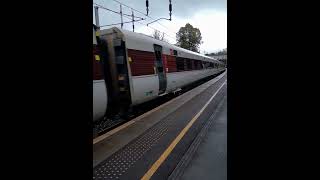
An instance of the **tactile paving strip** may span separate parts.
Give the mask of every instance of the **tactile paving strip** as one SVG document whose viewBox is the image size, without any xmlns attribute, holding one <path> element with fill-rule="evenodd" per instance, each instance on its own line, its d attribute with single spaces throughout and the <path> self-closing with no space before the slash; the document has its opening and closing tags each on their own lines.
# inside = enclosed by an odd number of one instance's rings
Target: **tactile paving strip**
<svg viewBox="0 0 320 180">
<path fill-rule="evenodd" d="M 138 160 L 154 145 L 158 142 L 158 140 L 172 128 L 177 128 L 173 126 L 174 122 L 169 119 L 165 119 L 152 128 L 148 130 L 148 132 L 139 137 L 135 140 L 127 145 L 121 150 L 116 153 L 109 158 L 102 162 L 94 168 L 93 179 L 118 179 Z"/>
</svg>

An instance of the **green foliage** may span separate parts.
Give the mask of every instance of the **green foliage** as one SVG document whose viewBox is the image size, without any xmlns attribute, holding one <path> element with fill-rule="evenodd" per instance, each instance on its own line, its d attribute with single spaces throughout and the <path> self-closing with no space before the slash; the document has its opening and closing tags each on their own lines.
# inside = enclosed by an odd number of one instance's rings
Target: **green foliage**
<svg viewBox="0 0 320 180">
<path fill-rule="evenodd" d="M 204 54 L 207 55 L 227 55 L 227 48 L 224 49 L 215 53 Z"/>
<path fill-rule="evenodd" d="M 177 44 L 177 45 L 181 47 L 195 52 L 199 52 L 199 45 L 204 42 L 201 42 L 202 38 L 200 30 L 198 28 L 194 28 L 191 24 L 187 23 L 185 26 L 180 28 L 179 31 L 176 36 Z"/>
</svg>

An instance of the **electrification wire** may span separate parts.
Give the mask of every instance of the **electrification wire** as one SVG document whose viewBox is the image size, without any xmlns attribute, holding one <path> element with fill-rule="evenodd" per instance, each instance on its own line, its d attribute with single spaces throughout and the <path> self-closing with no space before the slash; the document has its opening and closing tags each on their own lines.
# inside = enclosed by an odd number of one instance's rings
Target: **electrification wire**
<svg viewBox="0 0 320 180">
<path fill-rule="evenodd" d="M 176 38 L 173 37 L 164 32 L 161 31 L 151 26 L 145 25 L 147 24 L 145 24 L 138 21 L 144 20 L 143 18 L 139 20 L 137 20 L 131 21 L 133 20 L 125 16 L 122 17 L 132 20 L 129 22 L 124 22 L 123 24 L 132 22 L 136 22 L 152 29 L 156 31 L 158 31 L 164 34 L 168 37 L 176 41 Z M 95 3 L 94 4 L 98 6 L 100 6 L 98 7 L 115 13 L 120 15 L 122 14 L 118 12 L 107 8 L 99 4 Z M 114 23 L 116 24 L 111 24 L 100 26 L 101 27 L 109 26 L 114 25 L 118 25 L 122 23 Z M 130 6 L 124 5 L 128 7 Z M 132 17 L 131 14 L 130 17 Z M 137 17 L 140 18 L 142 17 Z M 120 4 L 122 4 L 121 2 Z"/>
<path fill-rule="evenodd" d="M 149 26 L 146 25 L 146 24 L 136 21 L 134 22 L 136 22 L 143 25 L 152 29 L 160 32 L 160 33 L 164 33 L 166 36 L 171 38 L 175 40 L 176 42 L 176 38 L 173 37 L 168 35 L 168 34 L 157 29 L 153 27 Z M 130 18 L 125 17 L 125 18 L 129 19 Z"/>
<path fill-rule="evenodd" d="M 146 16 L 154 20 L 156 20 L 156 19 L 150 16 L 145 14 L 145 13 L 142 12 L 127 5 L 123 3 L 116 0 L 112 0 L 120 4 L 132 9 L 144 15 L 145 16 Z M 178 33 L 175 33 L 165 26 L 158 22 L 157 23 L 168 30 L 172 33 L 176 35 Z"/>
<path fill-rule="evenodd" d="M 103 6 L 99 4 L 95 3 L 92 3 L 98 6 L 99 8 L 110 11 L 117 14 L 121 15 L 121 14 L 121 13 L 110 9 Z M 133 16 L 131 15 L 123 13 L 122 14 L 123 15 L 131 17 Z M 136 18 L 145 19 L 143 18 L 138 16 L 134 16 Z"/>
<path fill-rule="evenodd" d="M 141 20 L 137 20 L 131 21 L 133 20 L 121 23 L 117 23 L 105 25 L 100 26 L 100 27 L 104 27 L 108 26 L 117 25 L 129 23 L 142 21 L 144 19 L 139 19 Z"/>
<path fill-rule="evenodd" d="M 173 37 L 168 35 L 168 34 L 157 29 L 152 27 L 153 26 L 148 26 L 145 24 L 140 22 L 136 22 L 150 28 L 156 31 L 158 31 L 165 34 L 166 36 L 171 38 L 172 39 L 176 41 L 176 38 Z"/>
</svg>

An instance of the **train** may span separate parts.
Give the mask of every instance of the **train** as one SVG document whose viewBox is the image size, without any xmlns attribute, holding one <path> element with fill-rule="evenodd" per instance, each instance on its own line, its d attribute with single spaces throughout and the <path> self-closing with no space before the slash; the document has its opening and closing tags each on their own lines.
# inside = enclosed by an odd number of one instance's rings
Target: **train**
<svg viewBox="0 0 320 180">
<path fill-rule="evenodd" d="M 187 50 L 163 41 L 155 39 L 147 35 L 113 27 L 108 29 L 98 30 L 95 25 L 93 28 L 93 120 L 94 122 L 104 118 L 111 112 L 119 112 L 124 111 L 129 108 L 154 99 L 161 96 L 178 91 L 194 82 L 202 79 L 222 72 L 226 68 L 225 64 L 211 57 Z"/>
</svg>

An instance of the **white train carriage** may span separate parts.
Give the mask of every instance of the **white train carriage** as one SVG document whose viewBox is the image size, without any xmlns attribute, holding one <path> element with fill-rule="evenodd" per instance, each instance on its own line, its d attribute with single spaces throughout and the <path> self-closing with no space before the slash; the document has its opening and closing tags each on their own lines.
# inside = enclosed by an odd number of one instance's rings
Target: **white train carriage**
<svg viewBox="0 0 320 180">
<path fill-rule="evenodd" d="M 110 79 L 112 90 L 109 94 L 114 103 L 120 106 L 130 106 L 139 104 L 153 99 L 167 93 L 173 92 L 198 80 L 219 73 L 225 69 L 222 63 L 210 57 L 199 54 L 170 44 L 153 38 L 146 35 L 125 30 L 114 27 L 113 28 L 100 31 L 100 39 L 106 42 L 105 50 L 109 55 L 105 58 L 107 63 Z"/>
<path fill-rule="evenodd" d="M 102 118 L 105 114 L 107 107 L 108 97 L 107 92 L 107 88 L 104 77 L 103 76 L 103 69 L 100 56 L 95 29 L 93 27 L 93 119 L 96 120 Z"/>
</svg>

